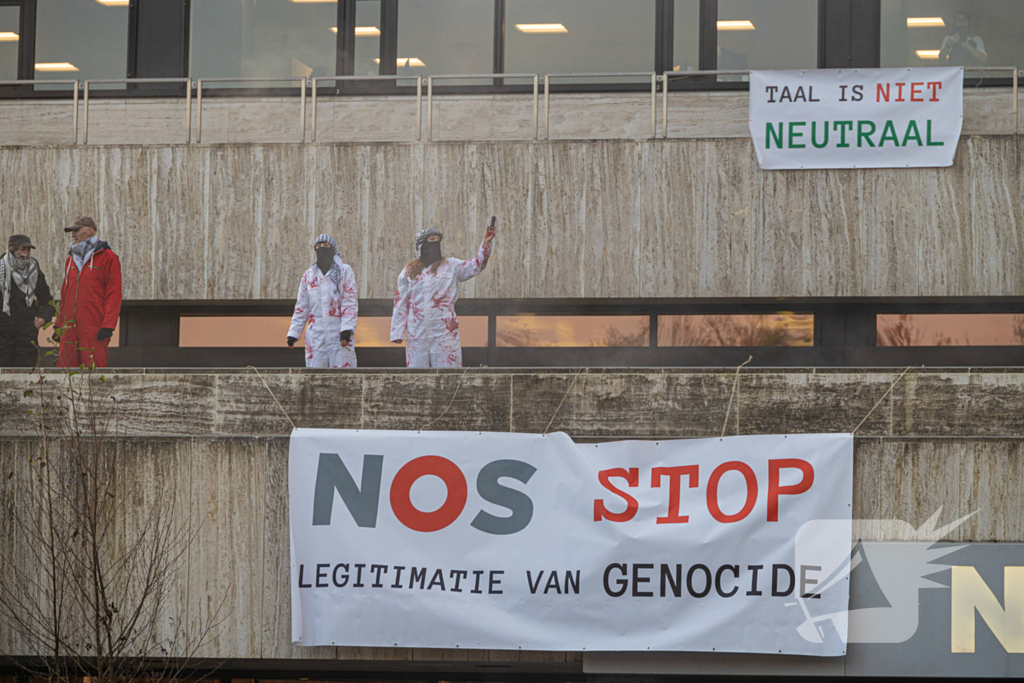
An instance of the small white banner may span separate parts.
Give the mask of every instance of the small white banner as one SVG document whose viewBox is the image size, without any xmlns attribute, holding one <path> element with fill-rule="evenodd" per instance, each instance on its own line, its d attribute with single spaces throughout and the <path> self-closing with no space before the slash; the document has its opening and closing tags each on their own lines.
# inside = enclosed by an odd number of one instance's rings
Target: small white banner
<svg viewBox="0 0 1024 683">
<path fill-rule="evenodd" d="M 816 613 L 844 613 L 849 605 L 848 581 L 815 596 L 850 550 L 853 444 L 851 434 L 754 436 L 670 441 L 630 441 L 577 445 L 565 434 L 364 431 L 297 429 L 291 435 L 289 470 L 293 642 L 309 646 L 377 646 L 588 651 L 706 651 L 837 656 L 845 653 L 845 622 L 808 639 L 797 631 L 807 618 L 800 598 L 813 600 Z M 815 520 L 838 520 L 843 533 L 832 533 L 795 549 L 798 529 Z"/>
<path fill-rule="evenodd" d="M 963 68 L 943 68 L 772 71 L 750 71 L 749 126 L 760 166 L 764 169 L 878 168 L 887 167 L 943 167 L 952 165 L 963 122 Z"/>
</svg>

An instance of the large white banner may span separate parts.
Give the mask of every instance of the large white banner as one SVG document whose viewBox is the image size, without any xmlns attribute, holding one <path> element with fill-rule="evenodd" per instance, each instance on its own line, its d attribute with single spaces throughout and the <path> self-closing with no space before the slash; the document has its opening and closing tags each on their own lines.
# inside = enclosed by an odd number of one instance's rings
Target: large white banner
<svg viewBox="0 0 1024 683">
<path fill-rule="evenodd" d="M 289 471 L 293 642 L 303 645 L 321 645 L 558 650 L 634 650 L 748 652 L 835 656 L 845 653 L 845 633 L 813 644 L 797 632 L 807 617 L 796 598 L 814 599 L 816 613 L 846 612 L 849 598 L 847 580 L 815 599 L 815 589 L 850 552 L 853 440 L 850 434 L 755 436 L 669 441 L 630 441 L 577 445 L 565 434 L 364 431 L 297 429 L 291 436 Z M 845 533 L 831 533 L 794 549 L 798 530 L 813 520 L 843 520 Z"/>
<path fill-rule="evenodd" d="M 776 71 L 750 71 L 749 127 L 760 166 L 765 169 L 874 168 L 885 167 L 943 167 L 952 165 L 963 122 L 963 68 L 926 68 Z"/>
</svg>

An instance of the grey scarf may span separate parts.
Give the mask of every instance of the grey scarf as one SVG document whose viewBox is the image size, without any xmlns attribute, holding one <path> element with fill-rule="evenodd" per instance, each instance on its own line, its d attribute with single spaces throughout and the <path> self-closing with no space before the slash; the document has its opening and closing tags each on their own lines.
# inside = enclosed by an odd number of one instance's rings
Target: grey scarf
<svg viewBox="0 0 1024 683">
<path fill-rule="evenodd" d="M 97 247 L 99 242 L 98 236 L 94 235 L 88 239 L 71 246 L 70 253 L 77 268 L 80 272 Z"/>
<path fill-rule="evenodd" d="M 36 288 L 38 280 L 38 262 L 33 258 L 19 259 L 9 252 L 0 261 L 0 287 L 3 293 L 3 313 L 10 316 L 10 296 L 12 284 L 17 287 L 24 293 L 28 307 L 33 307 L 36 302 Z"/>
</svg>

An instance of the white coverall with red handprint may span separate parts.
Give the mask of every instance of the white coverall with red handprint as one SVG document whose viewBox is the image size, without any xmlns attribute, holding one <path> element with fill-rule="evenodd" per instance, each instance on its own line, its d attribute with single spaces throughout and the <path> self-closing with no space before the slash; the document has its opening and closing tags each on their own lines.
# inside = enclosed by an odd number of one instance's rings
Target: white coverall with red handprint
<svg viewBox="0 0 1024 683">
<path fill-rule="evenodd" d="M 351 268 L 342 262 L 340 279 L 337 286 L 329 275 L 324 275 L 315 264 L 303 274 L 300 284 L 295 309 L 287 336 L 298 339 L 308 321 L 305 340 L 305 367 L 324 368 L 356 368 L 357 362 L 353 337 L 345 348 L 341 344 L 340 333 L 345 330 L 355 331 L 358 313 L 358 297 L 355 277 Z"/>
<path fill-rule="evenodd" d="M 390 337 L 392 341 L 406 338 L 406 353 L 407 367 L 462 367 L 462 351 L 455 305 L 458 298 L 458 283 L 467 280 L 484 271 L 493 247 L 481 245 L 476 257 L 467 261 L 449 257 L 431 274 L 429 266 L 414 280 L 410 280 L 405 269 L 399 275 L 394 303 Z"/>
</svg>

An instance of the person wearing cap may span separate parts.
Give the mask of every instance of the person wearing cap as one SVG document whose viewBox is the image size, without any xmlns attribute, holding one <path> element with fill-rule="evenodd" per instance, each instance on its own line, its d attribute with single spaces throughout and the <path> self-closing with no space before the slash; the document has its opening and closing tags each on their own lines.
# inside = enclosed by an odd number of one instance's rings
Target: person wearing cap
<svg viewBox="0 0 1024 683">
<path fill-rule="evenodd" d="M 10 237 L 7 253 L 0 259 L 0 290 L 2 294 L 2 311 L 0 315 L 0 367 L 36 367 L 38 360 L 38 331 L 53 318 L 54 311 L 50 289 L 36 259 L 31 256 L 31 250 L 36 248 L 26 235 L 14 235 Z"/>
<path fill-rule="evenodd" d="M 356 368 L 357 362 L 353 338 L 358 316 L 358 296 L 355 276 L 350 266 L 343 262 L 337 252 L 337 244 L 333 237 L 321 233 L 314 242 L 315 260 L 301 278 L 295 307 L 287 338 L 288 347 L 293 347 L 305 328 L 305 366 L 316 368 Z"/>
<path fill-rule="evenodd" d="M 107 242 L 98 239 L 96 223 L 89 216 L 81 216 L 63 230 L 71 234 L 73 242 L 65 264 L 65 271 L 55 335 L 60 335 L 59 367 L 93 366 L 100 368 L 107 366 L 108 347 L 119 317 L 122 300 L 122 278 L 120 261 Z"/>
<path fill-rule="evenodd" d="M 475 259 L 442 258 L 441 249 L 443 234 L 435 228 L 429 228 L 417 234 L 415 245 L 417 258 L 407 264 L 399 274 L 393 312 L 390 337 L 392 343 L 400 344 L 405 337 L 407 367 L 462 367 L 462 351 L 455 305 L 458 298 L 458 283 L 468 280 L 484 270 L 491 254 L 496 228 L 488 227 Z"/>
</svg>

